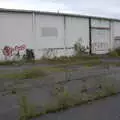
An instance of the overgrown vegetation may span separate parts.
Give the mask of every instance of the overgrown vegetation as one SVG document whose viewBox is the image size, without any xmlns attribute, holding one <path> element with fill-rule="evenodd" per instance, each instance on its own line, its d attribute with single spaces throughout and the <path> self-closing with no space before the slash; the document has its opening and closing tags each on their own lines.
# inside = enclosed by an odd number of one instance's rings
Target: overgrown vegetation
<svg viewBox="0 0 120 120">
<path fill-rule="evenodd" d="M 89 48 L 90 47 L 86 47 L 82 45 L 82 40 L 78 40 L 74 45 L 75 56 L 82 56 L 80 55 L 88 54 Z"/>
<path fill-rule="evenodd" d="M 12 79 L 30 79 L 35 78 L 42 77 L 46 75 L 45 72 L 40 69 L 31 69 L 29 70 L 23 70 L 22 72 L 16 73 L 4 74 L 0 75 L 0 78 L 4 78 L 3 79 L 5 78 Z"/>
<path fill-rule="evenodd" d="M 45 58 L 41 60 L 42 63 L 57 64 L 58 64 L 73 65 L 71 64 L 75 65 L 73 64 L 79 64 L 83 65 L 88 64 L 90 63 L 94 65 L 94 62 L 96 66 L 96 63 L 100 64 L 100 60 L 99 57 L 95 56 L 73 56 L 69 57 L 61 56 L 63 57 L 55 58 L 57 57 L 50 59 L 45 59 Z M 40 62 L 39 60 L 38 62 Z"/>
<path fill-rule="evenodd" d="M 49 73 L 54 72 L 55 73 L 56 72 L 60 72 L 71 71 L 63 68 L 65 67 L 61 66 L 51 67 L 41 67 L 37 66 L 39 67 L 35 67 L 28 69 L 23 69 L 23 71 L 21 67 L 21 70 L 18 72 L 4 74 L 0 74 L 0 78 L 3 79 L 18 79 L 16 80 L 23 79 L 33 79 L 43 77 L 48 75 Z"/>
<path fill-rule="evenodd" d="M 120 47 L 118 48 L 116 48 L 116 49 L 109 52 L 108 55 L 111 57 L 120 57 Z"/>
<path fill-rule="evenodd" d="M 15 61 L 0 61 L 0 65 L 12 65 L 19 62 Z"/>
<path fill-rule="evenodd" d="M 101 58 L 101 56 L 93 55 L 89 55 L 89 48 L 87 45 L 86 47 L 82 45 L 82 43 L 80 39 L 79 41 L 77 41 L 74 45 L 74 53 L 76 53 L 72 56 L 64 56 L 56 57 L 56 52 L 55 50 L 51 48 L 46 50 L 45 54 L 42 59 L 38 60 L 35 60 L 35 58 L 34 51 L 30 49 L 28 49 L 26 50 L 26 54 L 24 55 L 22 60 L 18 61 L 2 61 L 1 60 L 0 65 L 21 65 L 27 63 L 39 63 L 56 64 L 80 64 L 89 66 L 101 64 L 100 60 Z M 116 48 L 116 49 L 111 51 L 106 55 L 104 56 L 111 57 L 120 57 L 120 48 Z"/>
<path fill-rule="evenodd" d="M 33 49 L 26 49 L 26 53 L 27 54 L 23 55 L 22 61 L 29 62 L 33 62 L 34 64 L 35 60 L 35 57 Z"/>
<path fill-rule="evenodd" d="M 79 41 L 77 41 L 74 45 L 74 55 L 72 56 L 65 56 L 57 57 L 54 55 L 53 57 L 52 53 L 50 52 L 54 52 L 50 50 L 51 51 L 46 53 L 50 53 L 51 53 L 52 54 L 46 54 L 48 55 L 44 56 L 40 61 L 37 61 L 35 62 L 40 62 L 41 60 L 41 62 L 45 63 L 60 64 L 83 64 L 87 63 L 85 64 L 89 63 L 94 65 L 94 61 L 96 64 L 96 62 L 101 63 L 98 61 L 100 61 L 99 57 L 94 55 L 95 56 L 91 56 L 87 53 L 89 52 L 89 48 L 88 47 L 84 47 L 81 43 L 80 39 Z"/>
<path fill-rule="evenodd" d="M 18 120 L 27 120 L 31 117 L 29 116 L 34 116 L 35 114 L 35 110 L 33 106 L 34 105 L 31 105 L 28 101 L 26 96 L 22 96 L 20 99 L 20 119 Z"/>
<path fill-rule="evenodd" d="M 103 84 L 100 84 L 99 90 L 96 90 L 94 94 L 89 94 L 86 87 L 86 90 L 84 92 L 80 92 L 79 94 L 74 95 L 70 94 L 67 90 L 62 87 L 61 87 L 57 89 L 57 94 L 56 92 L 55 96 L 57 100 L 57 104 L 49 104 L 44 106 L 43 111 L 39 113 L 35 113 L 31 112 L 31 108 L 29 111 L 29 106 L 31 106 L 27 104 L 25 99 L 23 96 L 22 100 L 23 98 L 22 107 L 22 112 L 25 112 L 21 114 L 23 115 L 22 116 L 20 120 L 25 120 L 22 118 L 27 118 L 25 119 L 36 117 L 40 117 L 42 115 L 49 113 L 51 113 L 59 111 L 70 108 L 70 107 L 74 107 L 74 106 L 83 104 L 91 102 L 95 100 L 99 100 L 98 99 L 113 95 L 117 94 L 117 92 L 114 85 L 113 84 L 109 85 L 105 83 L 101 83 Z"/>
<path fill-rule="evenodd" d="M 40 63 L 55 64 L 83 64 L 87 63 L 85 64 L 89 63 L 93 63 L 94 66 L 94 62 L 99 62 L 100 60 L 98 56 L 94 56 L 84 55 L 82 56 L 72 56 L 68 57 L 66 56 L 56 57 L 49 59 L 51 58 L 43 58 L 40 60 L 38 60 L 34 61 L 34 63 L 37 63 L 35 64 Z M 22 61 L 6 61 L 0 62 L 0 65 L 22 65 L 26 63 L 33 63 L 33 62 L 32 60 L 26 61 L 20 60 Z"/>
</svg>

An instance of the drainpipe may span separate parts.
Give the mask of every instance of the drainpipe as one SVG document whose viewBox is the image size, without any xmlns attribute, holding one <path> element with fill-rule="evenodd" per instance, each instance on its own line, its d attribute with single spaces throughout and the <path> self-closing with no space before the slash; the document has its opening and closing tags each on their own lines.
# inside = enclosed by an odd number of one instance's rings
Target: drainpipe
<svg viewBox="0 0 120 120">
<path fill-rule="evenodd" d="M 66 53 L 66 48 L 68 47 L 66 46 L 66 19 L 64 15 L 64 50 L 65 50 L 65 53 Z M 66 55 L 66 54 L 65 55 Z"/>
<path fill-rule="evenodd" d="M 91 18 L 89 18 L 89 54 L 92 55 L 92 34 L 91 29 L 92 31 L 91 24 Z"/>
<path fill-rule="evenodd" d="M 110 49 L 111 50 L 113 50 L 113 44 L 114 46 L 113 37 L 113 21 L 111 20 L 109 21 L 109 25 L 110 33 L 109 31 L 110 39 L 110 43 L 109 41 Z"/>
<path fill-rule="evenodd" d="M 32 16 L 32 33 L 33 43 L 35 39 L 35 13 L 33 11 Z"/>
<path fill-rule="evenodd" d="M 36 21 L 35 17 L 35 13 L 33 11 L 32 16 L 32 39 L 33 41 L 31 46 L 34 51 L 34 55 L 36 51 L 35 52 L 36 39 L 36 32 L 35 34 L 36 29 L 35 24 L 36 26 L 35 19 Z M 35 57 L 36 57 L 36 56 L 35 55 Z"/>
<path fill-rule="evenodd" d="M 67 56 L 67 52 L 66 39 L 66 16 L 64 16 L 64 50 L 65 54 L 64 52 L 65 56 Z M 65 71 L 65 79 L 67 82 L 68 78 L 67 66 L 64 67 Z"/>
</svg>

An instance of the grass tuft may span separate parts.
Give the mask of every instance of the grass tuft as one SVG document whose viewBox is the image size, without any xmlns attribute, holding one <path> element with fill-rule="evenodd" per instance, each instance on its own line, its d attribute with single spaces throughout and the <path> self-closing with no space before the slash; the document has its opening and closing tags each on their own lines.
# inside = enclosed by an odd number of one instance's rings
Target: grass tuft
<svg viewBox="0 0 120 120">
<path fill-rule="evenodd" d="M 95 100 L 96 100 L 109 96 L 117 94 L 117 91 L 116 91 L 114 86 L 113 85 L 109 86 L 108 84 L 108 86 L 105 84 L 103 84 L 102 89 L 95 92 L 95 94 L 88 94 L 87 92 L 81 93 L 78 95 L 71 95 L 65 90 L 61 90 L 63 91 L 58 92 L 58 94 L 56 94 L 57 102 L 57 104 L 51 105 L 53 104 L 49 104 L 45 106 L 44 105 L 44 110 L 42 112 L 34 114 L 32 117 L 32 115 L 28 116 L 28 118 L 32 118 L 39 117 L 42 115 L 48 114 L 49 113 L 53 113 L 63 110 L 79 105 L 87 103 L 88 104 Z"/>
<path fill-rule="evenodd" d="M 35 116 L 35 111 L 34 107 L 30 104 L 29 103 L 26 96 L 22 96 L 20 100 L 20 119 L 18 120 L 28 120 L 31 116 Z"/>
<path fill-rule="evenodd" d="M 46 75 L 44 71 L 36 69 L 31 69 L 29 70 L 23 70 L 22 72 L 16 73 L 4 74 L 0 75 L 0 78 L 7 79 L 30 79 L 42 77 Z"/>
</svg>

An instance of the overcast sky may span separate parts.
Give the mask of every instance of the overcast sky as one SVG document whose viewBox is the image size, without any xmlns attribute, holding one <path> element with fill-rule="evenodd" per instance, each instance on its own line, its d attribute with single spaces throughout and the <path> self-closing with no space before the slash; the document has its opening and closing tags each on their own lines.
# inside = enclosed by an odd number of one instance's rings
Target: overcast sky
<svg viewBox="0 0 120 120">
<path fill-rule="evenodd" d="M 62 12 L 73 13 L 85 15 L 101 16 L 105 17 L 120 18 L 120 0 L 0 0 L 0 8 L 24 9 L 36 10 L 47 11 L 57 11 Z"/>
</svg>

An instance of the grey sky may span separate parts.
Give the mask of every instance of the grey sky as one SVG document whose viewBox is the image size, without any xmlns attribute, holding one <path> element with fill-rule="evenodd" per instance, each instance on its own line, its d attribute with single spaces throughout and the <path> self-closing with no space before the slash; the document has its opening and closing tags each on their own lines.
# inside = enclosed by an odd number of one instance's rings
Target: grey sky
<svg viewBox="0 0 120 120">
<path fill-rule="evenodd" d="M 25 9 L 39 10 L 44 11 L 57 11 L 59 10 L 61 12 L 69 12 L 86 15 L 101 16 L 105 17 L 120 18 L 120 0 L 0 0 L 0 7 L 5 8 Z"/>
</svg>

